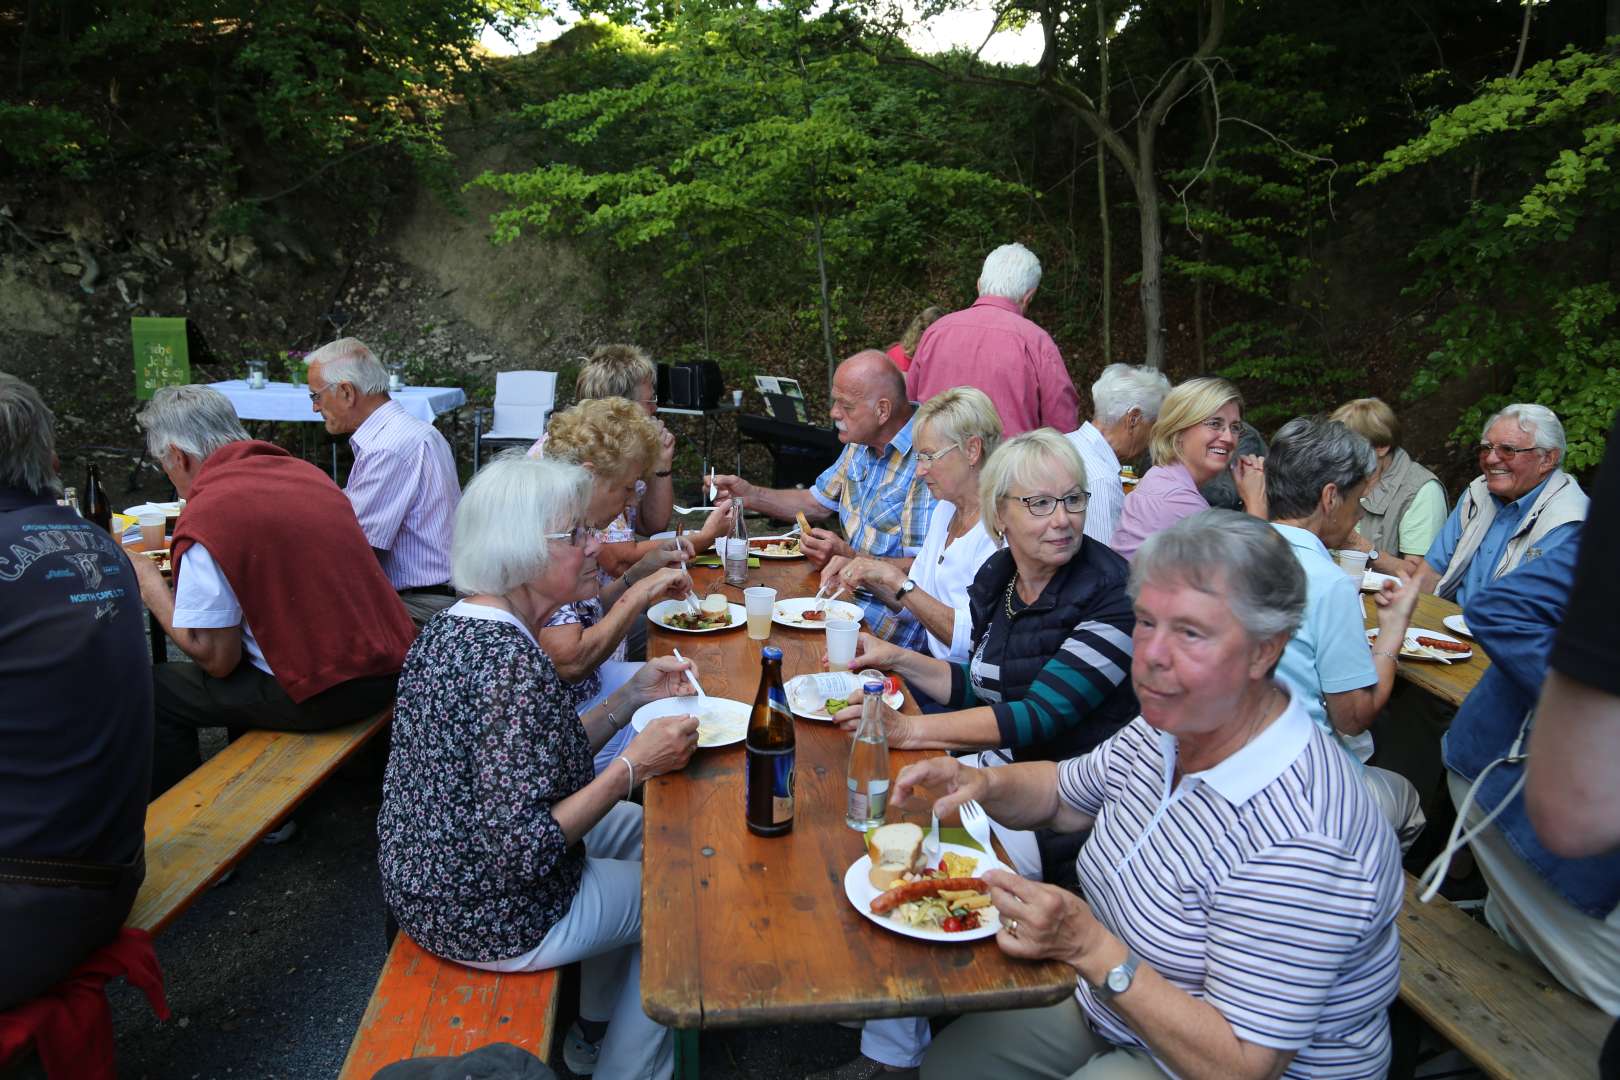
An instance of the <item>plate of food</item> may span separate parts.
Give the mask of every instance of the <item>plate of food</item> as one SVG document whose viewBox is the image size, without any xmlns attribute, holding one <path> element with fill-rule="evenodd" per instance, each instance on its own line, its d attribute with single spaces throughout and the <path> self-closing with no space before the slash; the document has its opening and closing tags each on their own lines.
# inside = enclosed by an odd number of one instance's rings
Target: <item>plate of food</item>
<svg viewBox="0 0 1620 1080">
<path fill-rule="evenodd" d="M 732 745 L 744 740 L 752 709 L 750 704 L 730 699 L 714 697 L 681 696 L 659 699 L 645 704 L 632 715 L 630 723 L 638 732 L 644 729 L 651 720 L 666 716 L 691 714 L 698 717 L 698 748 L 711 748 Z"/>
<path fill-rule="evenodd" d="M 849 699 L 864 681 L 856 674 L 845 671 L 803 674 L 788 680 L 784 686 L 792 712 L 801 718 L 830 722 L 834 714 L 849 704 Z M 886 690 L 882 700 L 892 708 L 898 709 L 904 704 L 904 695 L 898 688 L 898 680 L 888 676 L 890 689 Z"/>
<path fill-rule="evenodd" d="M 795 536 L 753 538 L 749 540 L 749 550 L 751 555 L 764 559 L 785 560 L 805 557 L 799 546 L 799 538 Z"/>
<path fill-rule="evenodd" d="M 1394 584 L 1397 589 L 1401 586 L 1401 579 L 1394 575 L 1390 575 L 1366 569 L 1363 573 L 1361 584 L 1361 590 L 1365 592 L 1374 593 L 1381 591 L 1384 583 L 1389 582 Z"/>
<path fill-rule="evenodd" d="M 1407 630 L 1400 652 L 1401 658 L 1412 659 L 1434 660 L 1447 663 L 1467 659 L 1473 655 L 1473 649 L 1469 644 L 1444 633 L 1413 627 Z M 1375 628 L 1367 631 L 1368 641 L 1375 641 L 1380 632 Z"/>
<path fill-rule="evenodd" d="M 146 557 L 156 564 L 161 572 L 166 575 L 172 572 L 170 548 L 145 551 L 131 552 L 131 554 Z"/>
<path fill-rule="evenodd" d="M 714 593 L 703 598 L 698 615 L 692 613 L 685 600 L 674 599 L 662 601 L 648 609 L 647 615 L 650 620 L 667 629 L 691 633 L 714 632 L 744 625 L 746 621 L 746 610 L 743 605 L 728 602 L 723 594 Z"/>
<path fill-rule="evenodd" d="M 777 601 L 774 607 L 772 621 L 778 625 L 794 628 L 820 629 L 825 627 L 826 619 L 847 619 L 859 622 L 862 617 L 861 609 L 856 605 L 842 601 L 827 601 L 824 612 L 816 610 L 823 602 L 812 597 L 802 597 Z"/>
<path fill-rule="evenodd" d="M 849 867 L 844 878 L 846 896 L 858 912 L 888 931 L 923 940 L 959 942 L 993 937 L 1000 928 L 999 912 L 990 904 L 989 888 L 979 875 L 990 869 L 1008 869 L 995 857 L 968 846 L 941 842 L 941 863 L 929 868 L 921 865 L 922 827 L 912 823 L 893 823 L 866 834 L 868 852 Z"/>
<path fill-rule="evenodd" d="M 1448 629 L 1469 638 L 1475 637 L 1469 629 L 1462 614 L 1447 615 L 1442 621 L 1443 625 Z"/>
</svg>

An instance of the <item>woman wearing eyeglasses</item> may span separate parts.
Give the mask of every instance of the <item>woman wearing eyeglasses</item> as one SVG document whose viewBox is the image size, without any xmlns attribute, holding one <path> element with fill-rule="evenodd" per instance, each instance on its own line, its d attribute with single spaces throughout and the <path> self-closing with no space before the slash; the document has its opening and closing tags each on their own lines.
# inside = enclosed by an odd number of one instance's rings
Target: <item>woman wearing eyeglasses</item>
<svg viewBox="0 0 1620 1080">
<path fill-rule="evenodd" d="M 646 701 L 688 693 L 683 674 L 691 664 L 663 657 L 652 660 L 601 703 L 578 715 L 557 669 L 535 638 L 557 607 L 596 594 L 598 540 L 585 524 L 594 479 L 578 466 L 506 456 L 488 465 L 469 484 L 459 504 L 451 554 L 451 581 L 465 597 L 429 623 L 410 650 L 401 673 L 378 827 L 382 892 L 401 928 L 432 954 L 485 970 L 516 973 L 581 962 L 580 1017 L 565 1036 L 563 1059 L 575 1074 L 668 1078 L 673 1072 L 673 1039 L 640 1006 L 642 814 L 628 796 L 644 780 L 684 767 L 697 745 L 695 716 L 654 719 L 621 750 L 608 768 L 593 776 L 592 757 Z"/>
<path fill-rule="evenodd" d="M 1237 446 L 1244 432 L 1242 418 L 1243 400 L 1237 388 L 1225 379 L 1201 376 L 1178 385 L 1166 396 L 1156 423 L 1150 448 L 1153 465 L 1128 496 L 1111 545 L 1128 561 L 1148 536 L 1210 506 L 1198 488 L 1230 468 L 1245 511 L 1264 520 L 1266 513 L 1263 458 L 1239 455 Z"/>
</svg>

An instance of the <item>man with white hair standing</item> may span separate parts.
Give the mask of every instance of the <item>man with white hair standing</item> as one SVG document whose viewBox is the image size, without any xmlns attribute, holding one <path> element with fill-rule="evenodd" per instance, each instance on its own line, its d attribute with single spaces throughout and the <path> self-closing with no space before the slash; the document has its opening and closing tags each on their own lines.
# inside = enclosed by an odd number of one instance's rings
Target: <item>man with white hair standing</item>
<svg viewBox="0 0 1620 1080">
<path fill-rule="evenodd" d="M 961 384 L 976 387 L 992 399 L 1002 420 L 1006 439 L 1043 426 L 1069 433 L 1079 426 L 1079 397 L 1054 339 L 1024 314 L 1041 280 L 1040 260 L 1020 243 L 1010 243 L 996 248 L 985 259 L 978 282 L 978 299 L 968 308 L 948 314 L 931 325 L 923 335 L 907 377 L 908 397 L 921 402 Z"/>
<path fill-rule="evenodd" d="M 1496 413 L 1485 425 L 1477 452 L 1483 472 L 1466 489 L 1433 543 L 1417 573 L 1420 587 L 1467 608 L 1469 598 L 1508 572 L 1578 535 L 1580 523 L 1586 519 L 1589 500 L 1576 479 L 1559 468 L 1566 444 L 1563 426 L 1553 411 L 1539 404 L 1511 404 Z"/>
<path fill-rule="evenodd" d="M 1090 500 L 1083 533 L 1109 546 L 1123 510 L 1124 494 L 1120 473 L 1122 463 L 1138 459 L 1147 449 L 1161 404 L 1171 388 L 1164 373 L 1149 367 L 1116 363 L 1108 365 L 1092 385 L 1093 417 L 1066 435 L 1082 456 L 1086 469 Z"/>
<path fill-rule="evenodd" d="M 344 489 L 367 540 L 414 622 L 419 626 L 457 599 L 449 584 L 451 539 L 460 492 L 453 452 L 434 425 L 410 415 L 389 396 L 387 372 L 366 345 L 355 338 L 342 338 L 320 348 L 308 356 L 307 378 L 313 410 L 322 416 L 328 433 L 349 434 L 355 460 Z"/>
</svg>

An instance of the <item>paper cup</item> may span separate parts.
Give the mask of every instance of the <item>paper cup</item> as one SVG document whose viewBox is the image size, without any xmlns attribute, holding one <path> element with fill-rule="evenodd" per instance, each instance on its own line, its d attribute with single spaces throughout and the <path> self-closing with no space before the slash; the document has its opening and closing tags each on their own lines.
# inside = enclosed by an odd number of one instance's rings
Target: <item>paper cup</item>
<svg viewBox="0 0 1620 1080">
<path fill-rule="evenodd" d="M 166 537 L 167 517 L 164 513 L 146 513 L 138 516 L 137 520 L 143 545 L 147 550 L 160 549 L 164 546 Z"/>
<path fill-rule="evenodd" d="M 826 624 L 826 643 L 829 671 L 848 671 L 852 665 L 856 653 L 860 623 L 854 620 L 840 619 L 827 619 Z"/>
<path fill-rule="evenodd" d="M 1337 556 L 1337 563 L 1343 571 L 1354 579 L 1359 587 L 1365 573 L 1369 559 L 1369 554 L 1363 551 L 1341 550 Z"/>
</svg>

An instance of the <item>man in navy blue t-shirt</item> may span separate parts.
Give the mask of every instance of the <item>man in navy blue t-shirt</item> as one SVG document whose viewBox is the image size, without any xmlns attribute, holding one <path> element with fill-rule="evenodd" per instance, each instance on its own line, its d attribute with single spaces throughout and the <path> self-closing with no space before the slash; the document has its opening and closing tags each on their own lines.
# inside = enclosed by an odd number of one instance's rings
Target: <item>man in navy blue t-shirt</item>
<svg viewBox="0 0 1620 1080">
<path fill-rule="evenodd" d="M 0 372 L 0 1010 L 35 996 L 66 976 L 85 956 L 117 935 L 144 877 L 143 830 L 152 754 L 152 673 L 143 631 L 143 609 L 129 558 L 108 534 L 56 502 L 60 493 L 51 414 L 33 387 Z"/>
</svg>

